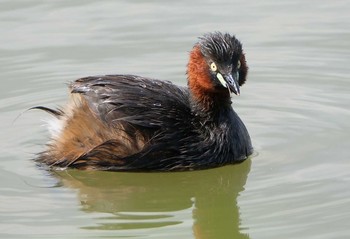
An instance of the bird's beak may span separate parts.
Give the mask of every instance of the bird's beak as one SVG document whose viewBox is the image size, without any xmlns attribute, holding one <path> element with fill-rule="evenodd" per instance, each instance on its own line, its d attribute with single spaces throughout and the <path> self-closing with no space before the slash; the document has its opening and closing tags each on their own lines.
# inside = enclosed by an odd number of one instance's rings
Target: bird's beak
<svg viewBox="0 0 350 239">
<path fill-rule="evenodd" d="M 239 74 L 237 70 L 237 73 L 233 76 L 231 73 L 223 75 L 221 73 L 217 73 L 217 77 L 222 85 L 226 88 L 228 88 L 230 92 L 235 94 L 239 96 L 240 94 L 239 83 L 238 85 Z"/>
</svg>

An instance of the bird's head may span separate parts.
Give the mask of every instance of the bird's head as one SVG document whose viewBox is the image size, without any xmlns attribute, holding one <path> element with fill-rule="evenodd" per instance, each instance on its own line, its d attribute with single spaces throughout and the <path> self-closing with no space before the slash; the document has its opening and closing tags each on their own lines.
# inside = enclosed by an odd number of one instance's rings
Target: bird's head
<svg viewBox="0 0 350 239">
<path fill-rule="evenodd" d="M 247 73 L 248 69 L 240 41 L 235 38 L 236 37 L 226 33 L 214 32 L 199 38 L 199 42 L 194 47 L 190 54 L 190 58 L 187 71 L 189 82 L 189 86 L 193 94 L 200 96 L 204 94 L 220 94 L 231 95 L 227 93 L 240 94 L 240 86 L 242 86 L 246 80 Z"/>
</svg>

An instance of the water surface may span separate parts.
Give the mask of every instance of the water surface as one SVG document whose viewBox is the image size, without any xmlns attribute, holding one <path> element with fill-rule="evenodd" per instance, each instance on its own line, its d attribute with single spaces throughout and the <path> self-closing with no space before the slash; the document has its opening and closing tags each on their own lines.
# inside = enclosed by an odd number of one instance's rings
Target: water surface
<svg viewBox="0 0 350 239">
<path fill-rule="evenodd" d="M 350 234 L 350 139 L 349 110 L 350 94 L 349 69 L 350 43 L 350 6 L 347 1 L 284 1 L 270 0 L 259 3 L 243 1 L 127 1 L 0 1 L 0 70 L 2 74 L 0 92 L 0 238 L 249 238 L 253 239 L 276 238 L 347 238 Z M 66 83 L 82 76 L 118 73 L 129 73 L 173 81 L 180 85 L 186 85 L 185 68 L 189 52 L 199 35 L 216 30 L 234 33 L 243 43 L 250 70 L 247 83 L 241 88 L 241 97 L 234 97 L 233 106 L 248 127 L 257 155 L 243 164 L 195 172 L 158 174 L 63 171 L 51 174 L 38 168 L 31 159 L 43 148 L 48 136 L 44 121 L 50 117 L 40 111 L 24 111 L 35 104 L 54 107 L 65 103 L 67 95 Z"/>
</svg>

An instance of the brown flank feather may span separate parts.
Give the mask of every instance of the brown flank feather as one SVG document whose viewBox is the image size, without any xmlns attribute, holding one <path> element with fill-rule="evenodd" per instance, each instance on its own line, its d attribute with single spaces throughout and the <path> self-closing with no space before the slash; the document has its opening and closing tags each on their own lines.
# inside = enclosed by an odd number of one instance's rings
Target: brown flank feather
<svg viewBox="0 0 350 239">
<path fill-rule="evenodd" d="M 77 168 L 88 169 L 87 160 L 91 163 L 95 160 L 104 161 L 100 159 L 111 160 L 117 165 L 121 163 L 120 158 L 136 153 L 142 150 L 148 138 L 126 122 L 117 122 L 110 126 L 105 123 L 96 115 L 92 111 L 89 107 L 87 102 L 82 95 L 76 94 L 72 94 L 72 98 L 64 110 L 64 114 L 59 116 L 58 120 L 62 121 L 63 127 L 60 133 L 48 144 L 49 148 L 39 156 L 38 161 L 43 162 L 51 166 L 67 167 L 68 166 Z"/>
</svg>

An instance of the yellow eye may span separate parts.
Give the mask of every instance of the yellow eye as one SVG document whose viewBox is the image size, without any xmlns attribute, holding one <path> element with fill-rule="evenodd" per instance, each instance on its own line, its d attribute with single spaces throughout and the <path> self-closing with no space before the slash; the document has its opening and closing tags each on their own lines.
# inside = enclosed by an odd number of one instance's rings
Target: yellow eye
<svg viewBox="0 0 350 239">
<path fill-rule="evenodd" d="M 217 67 L 215 63 L 213 61 L 210 65 L 211 70 L 214 72 L 218 71 L 217 70 Z"/>
<path fill-rule="evenodd" d="M 237 69 L 240 69 L 241 65 L 241 62 L 239 60 L 237 64 Z"/>
</svg>

